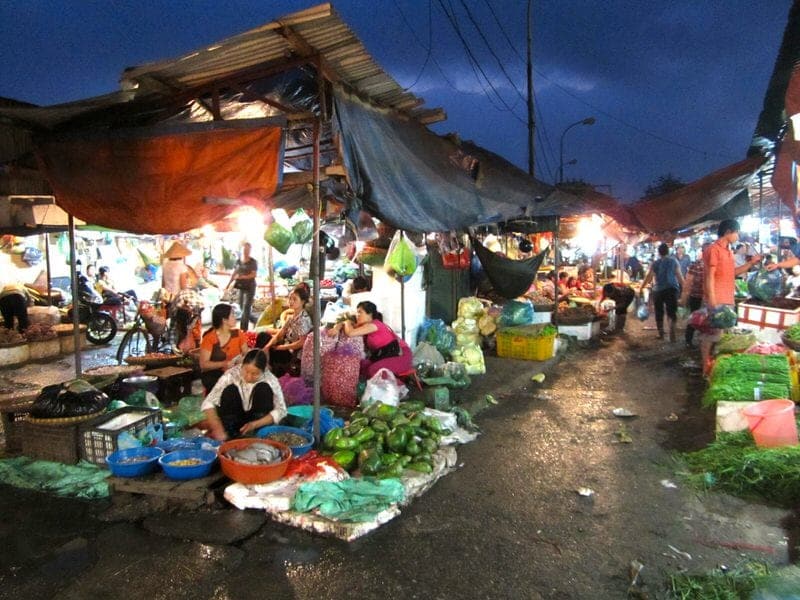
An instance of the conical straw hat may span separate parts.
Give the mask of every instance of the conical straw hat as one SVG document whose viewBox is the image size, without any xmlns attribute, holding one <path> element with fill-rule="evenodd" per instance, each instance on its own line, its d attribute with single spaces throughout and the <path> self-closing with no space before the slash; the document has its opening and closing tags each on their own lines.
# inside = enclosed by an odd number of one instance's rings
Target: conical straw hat
<svg viewBox="0 0 800 600">
<path fill-rule="evenodd" d="M 192 255 L 191 251 L 187 248 L 180 242 L 176 241 L 170 247 L 164 255 L 165 258 L 172 259 L 182 258 Z"/>
</svg>

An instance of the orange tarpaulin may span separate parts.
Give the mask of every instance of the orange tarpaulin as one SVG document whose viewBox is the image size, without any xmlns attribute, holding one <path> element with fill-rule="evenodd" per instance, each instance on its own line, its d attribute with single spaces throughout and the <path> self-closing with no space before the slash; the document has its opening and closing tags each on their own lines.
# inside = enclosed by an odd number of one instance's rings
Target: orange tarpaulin
<svg viewBox="0 0 800 600">
<path fill-rule="evenodd" d="M 213 198 L 242 198 L 249 202 L 264 200 L 274 193 L 279 182 L 282 152 L 282 132 L 280 127 L 269 126 L 255 129 L 218 129 L 165 134 L 111 133 L 101 138 L 92 137 L 42 140 L 37 145 L 37 154 L 42 170 L 53 188 L 57 204 L 73 215 L 91 224 L 136 233 L 167 234 L 183 232 L 221 219 L 237 207 L 234 203 L 223 204 Z"/>
</svg>

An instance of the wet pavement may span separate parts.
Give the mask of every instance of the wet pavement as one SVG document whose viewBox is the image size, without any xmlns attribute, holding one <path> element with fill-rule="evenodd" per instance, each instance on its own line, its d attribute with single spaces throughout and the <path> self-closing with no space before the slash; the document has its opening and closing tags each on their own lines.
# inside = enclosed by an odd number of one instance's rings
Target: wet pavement
<svg viewBox="0 0 800 600">
<path fill-rule="evenodd" d="M 684 486 L 673 452 L 700 448 L 713 438 L 714 415 L 699 409 L 702 382 L 694 353 L 687 356 L 682 344 L 657 341 L 655 333 L 633 320 L 625 337 L 571 346 L 558 360 L 539 363 L 487 357 L 487 375 L 475 378 L 472 387 L 454 394 L 468 409 L 482 409 L 476 419 L 483 431 L 477 441 L 459 448 L 459 467 L 405 509 L 399 517 L 365 537 L 349 544 L 274 524 L 257 511 L 238 511 L 226 506 L 190 511 L 133 497 L 91 502 L 60 499 L 0 485 L 0 536 L 6 541 L 0 549 L 0 598 L 118 598 L 132 595 L 155 598 L 388 598 L 500 598 L 619 599 L 627 596 L 631 560 L 644 564 L 641 576 L 650 598 L 662 598 L 668 575 L 680 571 L 703 572 L 722 564 L 732 566 L 749 557 L 785 565 L 797 540 L 787 539 L 788 512 L 721 495 L 699 493 Z M 34 382 L 37 376 L 26 369 L 0 373 L 0 377 Z M 611 413 L 619 406 L 639 415 L 622 420 Z M 548 374 L 542 385 L 530 380 L 540 370 Z M 485 402 L 487 392 L 500 402 L 495 406 Z M 583 487 L 594 492 L 586 497 L 577 492 Z"/>
</svg>

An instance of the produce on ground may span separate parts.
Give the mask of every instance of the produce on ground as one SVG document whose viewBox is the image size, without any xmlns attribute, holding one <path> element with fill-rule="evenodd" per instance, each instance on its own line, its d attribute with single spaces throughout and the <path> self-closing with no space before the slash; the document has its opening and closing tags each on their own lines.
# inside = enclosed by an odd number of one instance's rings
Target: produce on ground
<svg viewBox="0 0 800 600">
<path fill-rule="evenodd" d="M 24 337 L 30 342 L 39 341 L 43 341 L 57 338 L 57 332 L 53 330 L 52 326 L 42 323 L 36 323 L 29 326 L 24 332 Z"/>
<path fill-rule="evenodd" d="M 720 401 L 745 401 L 754 399 L 754 389 L 759 386 L 761 399 L 790 398 L 791 383 L 788 358 L 784 354 L 772 355 L 748 354 L 733 354 L 719 357 L 714 365 L 709 386 L 703 396 L 702 405 L 707 408 L 714 406 Z"/>
<path fill-rule="evenodd" d="M 749 561 L 732 569 L 717 568 L 707 574 L 695 574 L 681 573 L 670 577 L 670 590 L 672 598 L 683 600 L 731 599 L 750 598 L 753 592 L 769 579 L 770 573 L 770 567 L 766 563 Z"/>
<path fill-rule="evenodd" d="M 441 436 L 451 432 L 443 429 L 438 419 L 424 414 L 424 402 L 401 402 L 397 407 L 377 402 L 370 405 L 362 411 L 354 411 L 347 427 L 331 429 L 323 439 L 324 453 L 330 454 L 337 463 L 348 471 L 358 471 L 361 475 L 374 476 L 381 478 L 400 477 L 405 469 L 430 474 L 433 469 L 433 456 L 438 450 Z"/>
<path fill-rule="evenodd" d="M 800 322 L 790 326 L 783 331 L 783 337 L 787 339 L 792 342 L 800 343 Z"/>
<path fill-rule="evenodd" d="M 10 329 L 0 326 L 0 346 L 13 345 L 24 343 L 26 340 L 19 332 L 14 329 Z"/>
<path fill-rule="evenodd" d="M 730 331 L 722 334 L 720 339 L 715 346 L 715 350 L 716 354 L 729 354 L 746 351 L 757 342 L 756 335 L 750 332 L 742 332 Z"/>
<path fill-rule="evenodd" d="M 748 499 L 756 499 L 788 508 L 794 508 L 800 495 L 800 446 L 786 446 L 771 448 L 756 447 L 749 431 L 720 433 L 718 439 L 700 451 L 682 454 L 681 457 L 688 469 L 687 478 L 690 483 L 702 489 L 713 489 Z"/>
</svg>

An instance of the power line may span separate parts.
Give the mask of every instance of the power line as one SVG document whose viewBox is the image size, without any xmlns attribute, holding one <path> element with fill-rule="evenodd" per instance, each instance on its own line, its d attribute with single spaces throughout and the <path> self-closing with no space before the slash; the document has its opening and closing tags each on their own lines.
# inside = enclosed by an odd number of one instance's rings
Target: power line
<svg viewBox="0 0 800 600">
<path fill-rule="evenodd" d="M 498 92 L 475 57 L 470 47 L 459 28 L 455 16 L 455 11 L 451 8 L 454 14 L 450 14 L 444 4 L 443 0 L 437 0 L 444 13 L 462 44 L 470 60 L 470 64 L 473 65 L 473 70 L 477 69 L 481 74 L 488 85 L 506 109 L 519 121 L 523 124 L 527 124 L 525 120 L 521 119 L 517 114 L 513 112 L 513 109 Z M 484 87 L 485 94 L 491 99 Z"/>
<path fill-rule="evenodd" d="M 449 87 L 458 93 L 459 91 L 455 85 L 447 76 L 444 70 L 432 54 L 432 26 L 429 30 L 429 43 L 427 47 L 425 45 L 418 37 L 415 30 L 411 25 L 396 0 L 393 1 L 402 19 L 419 45 L 424 49 L 427 49 L 428 53 L 426 61 L 430 58 Z M 432 0 L 429 0 L 429 15 L 432 15 Z M 414 83 L 405 90 L 411 89 L 418 81 L 422 73 L 420 70 L 420 75 Z"/>
<path fill-rule="evenodd" d="M 527 64 L 527 60 L 521 55 L 513 43 L 502 25 L 489 0 L 484 0 L 498 27 L 502 33 L 508 44 L 522 63 L 525 65 Z"/>
</svg>

